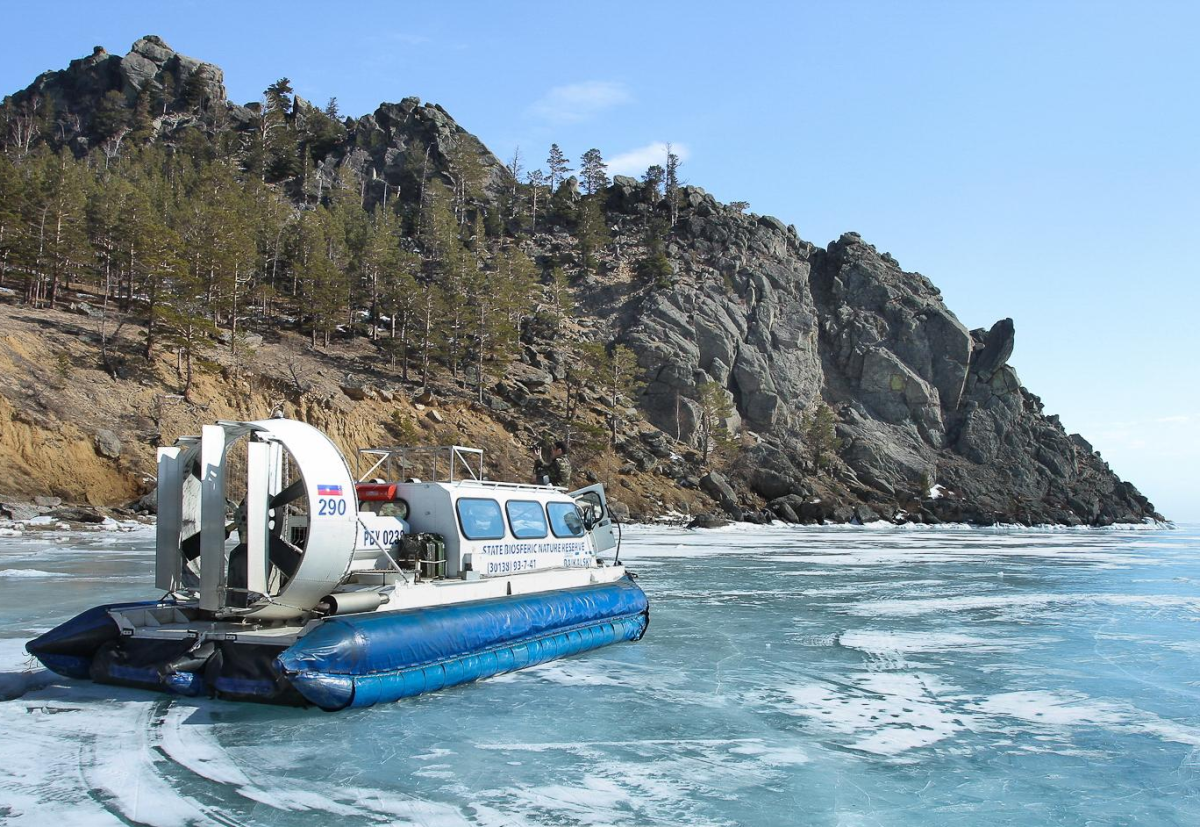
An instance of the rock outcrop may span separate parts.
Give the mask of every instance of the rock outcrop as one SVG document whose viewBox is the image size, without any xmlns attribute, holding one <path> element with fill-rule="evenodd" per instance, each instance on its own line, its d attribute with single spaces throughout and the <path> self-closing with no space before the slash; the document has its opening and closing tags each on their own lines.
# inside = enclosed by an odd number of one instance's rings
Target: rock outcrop
<svg viewBox="0 0 1200 827">
<path fill-rule="evenodd" d="M 148 114 L 160 125 L 166 120 L 192 122 L 198 114 L 207 113 L 215 118 L 242 109 L 228 102 L 221 68 L 176 52 L 158 36 L 149 35 L 136 41 L 125 56 L 112 55 L 98 45 L 89 56 L 72 61 L 66 69 L 44 72 L 28 87 L 12 96 L 13 105 L 35 114 L 51 112 L 58 125 L 56 140 L 82 154 L 104 137 L 101 117 L 111 102 L 105 98 L 115 92 L 129 109 L 135 109 L 141 97 Z"/>
<path fill-rule="evenodd" d="M 683 441 L 695 441 L 700 422 L 699 387 L 716 381 L 735 403 L 739 420 L 763 442 L 742 457 L 740 479 L 780 519 L 830 519 L 845 504 L 857 509 L 849 519 L 879 516 L 939 521 L 1105 524 L 1157 517 L 1151 504 L 1131 485 L 1120 481 L 1081 437 L 1067 435 L 1056 417 L 1044 415 L 1040 400 L 1025 389 L 1009 363 L 1016 337 L 1012 319 L 999 320 L 990 330 L 968 331 L 943 303 L 939 291 L 922 275 L 906 271 L 891 257 L 849 232 L 823 250 L 803 241 L 776 220 L 730 212 L 697 188 L 684 188 L 684 204 L 669 253 L 676 266 L 676 282 L 670 290 L 653 291 L 631 312 L 618 336 L 636 350 L 648 382 L 641 402 L 652 422 Z M 807 457 L 804 415 L 819 403 L 833 406 L 840 454 L 827 474 L 816 474 Z M 646 210 L 626 182 L 616 181 L 608 204 L 620 207 L 617 224 Z M 743 511 L 748 503 L 730 503 L 724 491 L 706 486 L 729 514 Z M 930 494 L 939 482 L 950 495 Z"/>
<path fill-rule="evenodd" d="M 745 214 L 693 186 L 681 187 L 672 206 L 655 187 L 618 175 L 600 197 L 616 242 L 578 283 L 580 324 L 588 337 L 623 343 L 635 351 L 645 384 L 635 402 L 658 436 L 634 430 L 614 437 L 630 468 L 671 478 L 682 488 L 703 490 L 728 515 L 746 519 L 835 520 L 1005 521 L 1107 524 L 1159 516 L 1136 488 L 1118 478 L 1084 438 L 1068 434 L 1020 382 L 1012 364 L 1016 326 L 1007 318 L 985 330 L 968 330 L 945 305 L 935 285 L 849 232 L 822 250 L 773 217 Z M 515 182 L 505 166 L 441 107 L 412 97 L 379 106 L 373 114 L 337 122 L 296 96 L 286 117 L 298 128 L 324 117 L 322 138 L 305 149 L 313 163 L 302 186 L 284 181 L 284 191 L 309 204 L 350 176 L 361 182 L 363 205 L 425 204 L 425 188 L 434 181 L 454 195 L 459 213 L 485 217 L 487 235 L 514 237 L 547 268 L 577 261 L 576 223 L 581 199 L 575 179 L 567 179 L 549 199 L 536 234 L 517 222 L 511 202 Z M 103 112 L 115 105 L 144 108 L 152 100 L 156 136 L 167 142 L 191 127 L 209 135 L 252 128 L 260 110 L 227 102 L 220 68 L 180 55 L 154 35 L 138 40 L 123 58 L 99 49 L 61 71 L 47 72 L 11 100 L 23 112 L 40 101 L 58 117 L 54 140 L 82 155 L 104 134 Z M 566 378 L 570 358 L 555 342 L 529 350 L 480 401 L 499 421 L 516 422 Z M 705 439 L 705 393 L 715 385 L 730 404 L 722 423 L 742 440 L 725 473 L 709 470 L 693 449 Z M 648 250 L 656 242 L 654 278 L 632 277 L 630 263 Z M 96 451 L 114 460 L 124 457 L 120 441 L 96 433 Z M 350 380 L 340 385 L 339 400 L 372 401 L 369 390 Z"/>
<path fill-rule="evenodd" d="M 700 188 L 684 187 L 682 195 L 689 208 L 677 228 L 677 241 L 667 249 L 680 275 L 672 289 L 648 294 L 623 336 L 637 352 L 648 381 L 641 402 L 651 422 L 684 442 L 693 440 L 700 423 L 699 386 L 712 381 L 724 387 L 736 405 L 740 422 L 757 431 L 788 430 L 821 391 L 817 313 L 809 283 L 813 248 L 775 220 L 750 217 L 724 208 Z M 646 205 L 618 182 L 618 203 L 633 207 L 634 224 Z"/>
</svg>

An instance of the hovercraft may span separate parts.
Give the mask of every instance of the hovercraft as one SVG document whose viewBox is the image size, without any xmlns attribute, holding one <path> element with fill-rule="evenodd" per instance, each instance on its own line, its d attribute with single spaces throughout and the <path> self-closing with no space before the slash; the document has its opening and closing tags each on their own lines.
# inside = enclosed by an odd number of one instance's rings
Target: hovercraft
<svg viewBox="0 0 1200 827">
<path fill-rule="evenodd" d="M 370 464 L 357 483 L 344 456 L 324 434 L 301 421 L 220 422 L 158 451 L 156 588 L 166 594 L 157 601 L 96 606 L 29 643 L 26 650 L 51 670 L 68 677 L 194 696 L 320 707 L 329 711 L 393 701 L 644 636 L 649 618 L 647 597 L 619 562 L 619 535 L 600 484 L 570 492 L 558 487 L 484 480 L 482 450 L 469 448 L 370 448 L 359 452 L 359 465 Z M 434 467 L 430 480 L 412 475 L 416 466 Z M 235 509 L 226 496 L 243 495 Z"/>
</svg>

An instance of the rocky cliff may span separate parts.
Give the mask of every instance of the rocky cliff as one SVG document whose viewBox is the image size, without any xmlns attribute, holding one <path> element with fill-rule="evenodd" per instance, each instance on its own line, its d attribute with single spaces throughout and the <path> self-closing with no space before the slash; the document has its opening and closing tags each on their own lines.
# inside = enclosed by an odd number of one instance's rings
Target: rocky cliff
<svg viewBox="0 0 1200 827">
<path fill-rule="evenodd" d="M 1057 417 L 1045 415 L 1041 401 L 1022 386 L 1009 360 L 1014 348 L 1014 322 L 1005 318 L 986 330 L 968 331 L 942 301 L 937 287 L 850 232 L 823 249 L 801 240 L 793 229 L 770 217 L 741 215 L 697 188 L 687 186 L 668 250 L 675 272 L 672 289 L 618 294 L 610 309 L 616 312 L 615 335 L 635 348 L 649 381 L 640 402 L 651 422 L 681 440 L 694 441 L 700 418 L 700 386 L 716 381 L 734 402 L 739 423 L 759 440 L 736 464 L 745 483 L 779 516 L 789 518 L 806 502 L 809 515 L 849 519 L 857 505 L 892 517 L 899 509 L 926 521 L 1106 523 L 1137 521 L 1155 512 L 1131 484 L 1121 482 L 1082 436 L 1066 434 Z M 840 452 L 828 474 L 815 474 L 803 424 L 804 415 L 822 401 L 835 409 Z M 609 192 L 610 218 L 632 245 L 645 216 L 663 211 L 662 203 L 645 203 L 638 182 L 619 177 Z M 758 502 L 744 499 L 728 510 L 755 508 Z"/>
<path fill-rule="evenodd" d="M 1159 517 L 1132 485 L 1121 481 L 1082 437 L 1068 434 L 1019 381 L 1013 366 L 1014 322 L 1005 318 L 986 330 L 968 330 L 944 304 L 935 286 L 851 232 L 822 248 L 799 238 L 793 227 L 722 204 L 696 186 L 681 188 L 672 225 L 666 199 L 634 179 L 618 176 L 600 197 L 613 237 L 598 265 L 576 284 L 582 337 L 624 343 L 635 351 L 644 381 L 635 405 L 661 438 L 634 427 L 617 444 L 634 463 L 687 487 L 700 486 L 722 510 L 737 517 L 799 521 L 834 519 L 1107 524 Z M 219 68 L 176 54 L 158 38 L 146 37 L 122 58 L 99 50 L 62 71 L 45 73 L 13 101 L 49 100 L 66 117 L 55 141 L 82 154 L 98 140 L 94 115 L 115 90 L 132 106 L 149 89 L 161 100 L 154 127 L 159 141 L 169 142 L 185 128 L 198 127 L 212 135 L 249 129 L 254 110 L 227 102 Z M 345 120 L 315 163 L 314 178 L 321 186 L 352 170 L 368 204 L 417 196 L 415 182 L 438 176 L 449 182 L 466 161 L 478 167 L 482 186 L 471 196 L 486 209 L 514 185 L 503 165 L 439 106 L 408 98 L 361 118 Z M 538 419 L 560 370 L 542 370 L 547 352 L 559 366 L 565 357 L 548 342 L 532 342 L 523 359 L 539 378 L 522 383 L 520 370 L 497 388 L 492 411 Z M 688 449 L 698 442 L 704 416 L 701 388 L 720 387 L 734 410 L 725 423 L 741 440 L 717 471 Z M 563 210 L 521 241 L 545 267 L 577 258 L 572 219 Z M 661 241 L 672 273 L 651 281 L 632 276 L 632 264 L 645 254 L 655 227 L 667 226 Z M 833 456 L 821 461 L 814 450 L 811 416 L 823 404 L 833 410 Z M 569 206 L 580 198 L 571 179 L 554 199 Z M 315 111 L 297 97 L 293 117 L 302 118 Z"/>
</svg>

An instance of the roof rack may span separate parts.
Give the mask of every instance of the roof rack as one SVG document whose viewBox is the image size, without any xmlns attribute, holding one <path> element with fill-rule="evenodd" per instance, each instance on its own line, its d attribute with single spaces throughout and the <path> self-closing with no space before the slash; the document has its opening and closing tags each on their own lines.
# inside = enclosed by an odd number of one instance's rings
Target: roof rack
<svg viewBox="0 0 1200 827">
<path fill-rule="evenodd" d="M 484 482 L 483 449 L 453 445 L 449 446 L 426 446 L 367 448 L 358 450 L 357 458 L 358 482 L 364 482 L 382 467 L 385 477 L 393 480 L 416 477 L 433 482 L 460 482 L 465 481 Z M 365 472 L 360 471 L 366 462 L 372 462 Z"/>
<path fill-rule="evenodd" d="M 558 486 L 489 480 L 464 479 L 457 481 L 457 485 L 497 489 L 509 489 L 539 491 L 557 491 L 566 492 L 566 487 Z"/>
</svg>

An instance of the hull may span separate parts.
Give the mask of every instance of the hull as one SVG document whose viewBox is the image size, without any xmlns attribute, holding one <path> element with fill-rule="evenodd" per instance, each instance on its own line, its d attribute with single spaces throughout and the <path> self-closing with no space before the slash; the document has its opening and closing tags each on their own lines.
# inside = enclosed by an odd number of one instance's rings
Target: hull
<svg viewBox="0 0 1200 827">
<path fill-rule="evenodd" d="M 26 649 L 50 669 L 65 676 L 194 696 L 207 695 L 226 699 L 315 706 L 331 711 L 392 701 L 542 663 L 619 642 L 640 640 L 649 624 L 646 594 L 627 575 L 617 582 L 441 606 L 328 617 L 311 627 L 305 635 L 286 646 L 209 638 L 198 650 L 194 639 L 173 640 L 121 635 L 108 610 L 157 604 L 123 604 L 93 608 L 29 643 Z"/>
</svg>

